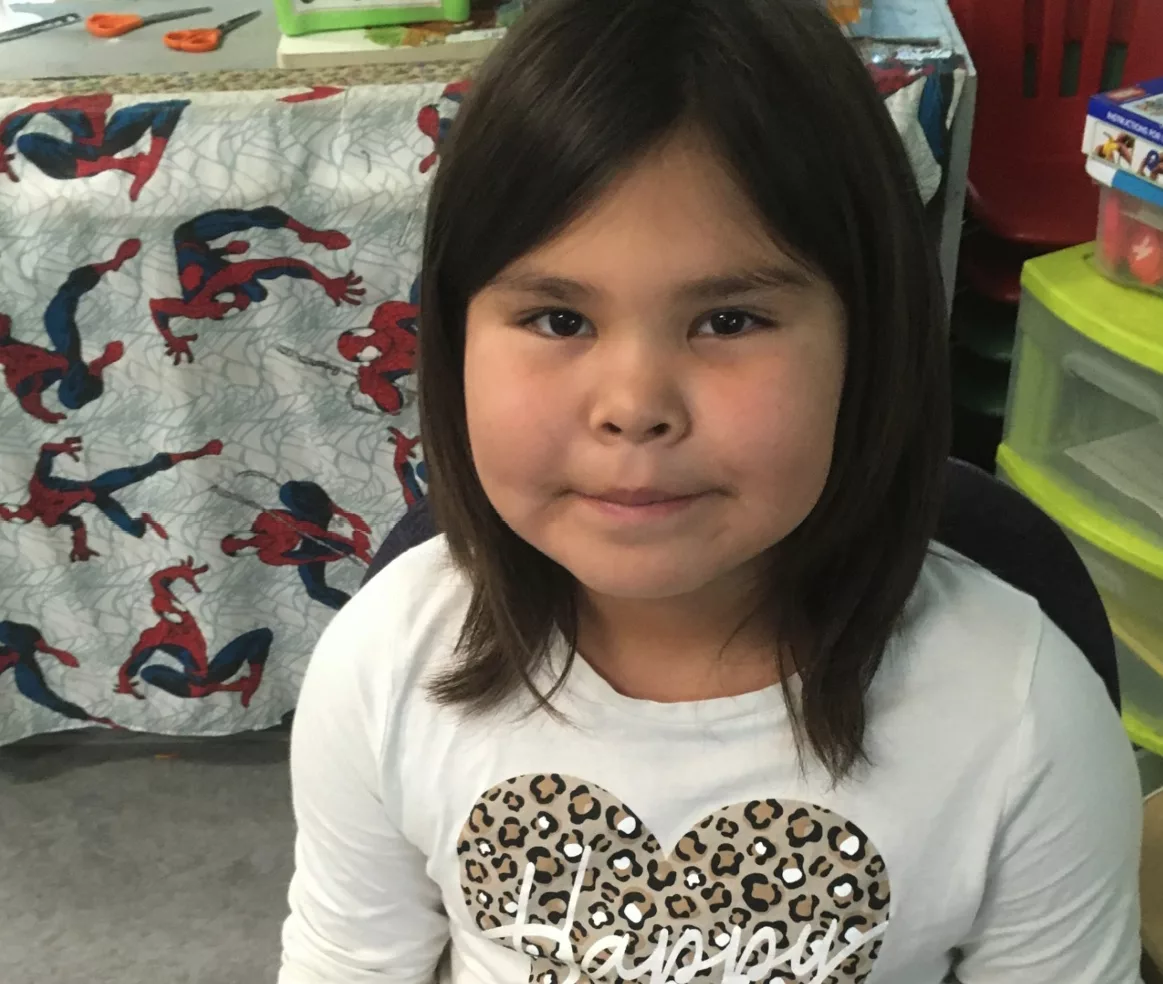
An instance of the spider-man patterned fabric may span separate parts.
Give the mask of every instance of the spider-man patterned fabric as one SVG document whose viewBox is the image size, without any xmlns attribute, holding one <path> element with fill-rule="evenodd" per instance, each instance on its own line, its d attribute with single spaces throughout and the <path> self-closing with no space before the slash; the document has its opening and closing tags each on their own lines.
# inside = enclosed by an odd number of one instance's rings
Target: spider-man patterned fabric
<svg viewBox="0 0 1163 984">
<path fill-rule="evenodd" d="M 375 546 L 424 485 L 412 376 L 423 205 L 441 137 L 464 87 L 438 83 L 267 92 L 0 100 L 0 680 L 0 744 L 33 734 L 97 724 L 165 734 L 216 735 L 273 725 L 293 707 L 306 660 L 323 626 L 358 585 Z"/>
<path fill-rule="evenodd" d="M 412 377 L 423 206 L 440 146 L 468 84 L 438 82 L 249 92 L 0 98 L 0 699 L 0 745 L 37 733 L 100 725 L 162 734 L 219 735 L 272 726 L 294 707 L 307 658 L 329 617 L 354 593 L 378 543 L 426 487 Z M 891 62 L 871 70 L 902 131 L 926 198 L 935 193 L 962 67 L 948 62 L 918 66 Z"/>
</svg>

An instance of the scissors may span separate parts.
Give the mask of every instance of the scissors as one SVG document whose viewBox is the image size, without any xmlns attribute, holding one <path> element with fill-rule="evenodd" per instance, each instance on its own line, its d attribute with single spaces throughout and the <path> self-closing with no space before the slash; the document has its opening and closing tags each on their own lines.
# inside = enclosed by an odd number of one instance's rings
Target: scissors
<svg viewBox="0 0 1163 984">
<path fill-rule="evenodd" d="M 211 12 L 213 8 L 203 7 L 159 14 L 144 17 L 132 14 L 98 13 L 90 15 L 86 21 L 86 27 L 90 34 L 102 38 L 114 38 L 146 26 L 170 20 Z"/>
<path fill-rule="evenodd" d="M 204 53 L 216 50 L 220 47 L 226 35 L 232 31 L 252 21 L 261 15 L 262 11 L 256 10 L 223 23 L 215 28 L 208 28 L 173 31 L 165 34 L 163 40 L 166 46 L 174 50 L 196 53 Z"/>
<path fill-rule="evenodd" d="M 0 42 L 16 40 L 79 22 L 82 18 L 79 14 L 71 13 L 6 31 L 0 32 Z"/>
</svg>

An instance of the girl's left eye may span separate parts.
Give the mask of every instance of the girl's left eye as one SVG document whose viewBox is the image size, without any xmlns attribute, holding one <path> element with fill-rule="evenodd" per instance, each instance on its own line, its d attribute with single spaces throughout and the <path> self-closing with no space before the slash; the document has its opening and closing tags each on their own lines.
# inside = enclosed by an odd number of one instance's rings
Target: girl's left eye
<svg viewBox="0 0 1163 984">
<path fill-rule="evenodd" d="M 771 327 L 773 322 L 741 310 L 727 310 L 713 313 L 696 326 L 695 335 L 707 337 L 732 337 L 752 332 L 758 328 Z"/>
</svg>

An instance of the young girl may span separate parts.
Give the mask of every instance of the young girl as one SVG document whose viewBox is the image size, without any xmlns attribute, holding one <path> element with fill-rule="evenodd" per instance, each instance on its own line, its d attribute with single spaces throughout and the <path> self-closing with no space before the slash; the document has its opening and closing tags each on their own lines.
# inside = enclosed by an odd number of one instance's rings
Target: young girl
<svg viewBox="0 0 1163 984">
<path fill-rule="evenodd" d="M 945 461 L 948 402 L 942 291 L 906 155 L 859 58 L 814 0 L 540 0 L 483 69 L 446 146 L 431 201 L 423 263 L 420 389 L 430 497 L 443 534 L 394 561 L 340 612 L 322 639 L 303 686 L 291 750 L 298 838 L 281 984 L 564 984 L 568 982 L 845 982 L 1001 984 L 1130 984 L 1138 979 L 1137 862 L 1140 811 L 1132 754 L 1097 674 L 1033 600 L 932 542 Z"/>
</svg>

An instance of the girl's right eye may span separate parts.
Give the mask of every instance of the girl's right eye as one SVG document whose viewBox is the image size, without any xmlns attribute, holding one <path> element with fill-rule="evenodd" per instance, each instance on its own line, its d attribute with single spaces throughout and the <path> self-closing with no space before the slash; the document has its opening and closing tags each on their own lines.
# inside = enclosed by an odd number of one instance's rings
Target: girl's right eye
<svg viewBox="0 0 1163 984">
<path fill-rule="evenodd" d="M 576 312 L 564 309 L 556 309 L 537 313 L 519 322 L 523 327 L 527 327 L 544 336 L 556 338 L 570 338 L 592 334 L 593 328 L 586 318 Z"/>
</svg>

